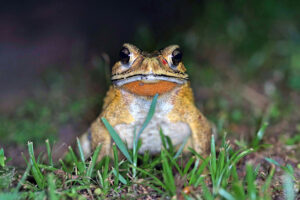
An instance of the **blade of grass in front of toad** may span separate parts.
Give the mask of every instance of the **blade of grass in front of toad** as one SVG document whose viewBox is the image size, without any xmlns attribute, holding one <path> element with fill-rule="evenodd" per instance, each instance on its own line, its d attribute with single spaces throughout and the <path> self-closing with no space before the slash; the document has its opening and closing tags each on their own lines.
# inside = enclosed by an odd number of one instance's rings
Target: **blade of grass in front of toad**
<svg viewBox="0 0 300 200">
<path fill-rule="evenodd" d="M 152 183 L 156 184 L 157 185 L 166 190 L 167 190 L 167 188 L 165 184 L 158 178 L 154 175 L 153 174 L 153 173 L 147 171 L 141 168 L 136 167 L 136 169 L 145 175 L 146 175 L 153 179 Z M 132 167 L 134 167 L 133 165 Z"/>
<path fill-rule="evenodd" d="M 119 161 L 117 147 L 114 145 L 112 145 L 113 152 L 114 158 L 114 169 L 115 171 L 114 176 L 115 174 L 114 183 L 115 187 L 117 187 L 119 184 Z"/>
<path fill-rule="evenodd" d="M 212 194 L 207 186 L 204 181 L 203 179 L 201 182 L 202 191 L 203 189 L 202 196 L 205 198 L 203 199 L 209 200 L 213 200 L 214 198 Z"/>
<path fill-rule="evenodd" d="M 140 130 L 137 135 L 137 137 L 135 143 L 137 144 L 138 141 L 141 134 L 147 126 L 152 118 L 154 114 L 156 105 L 157 104 L 158 94 L 156 94 L 153 98 L 152 102 L 151 103 L 150 108 L 148 112 L 147 116 Z"/>
<path fill-rule="evenodd" d="M 132 153 L 133 157 L 133 165 L 136 167 L 137 165 L 137 161 L 138 157 L 137 152 L 137 143 L 133 142 L 133 155 Z M 137 140 L 136 139 L 136 125 L 134 128 L 134 132 L 133 141 Z M 133 171 L 133 178 L 137 177 L 136 176 L 136 168 L 134 168 L 132 169 Z"/>
<path fill-rule="evenodd" d="M 118 134 L 110 124 L 103 116 L 101 119 L 107 129 L 109 133 L 120 150 L 130 163 L 133 163 L 132 159 L 128 151 L 126 146 L 123 142 Z"/>
<path fill-rule="evenodd" d="M 132 159 L 127 149 L 125 144 L 123 142 L 120 137 L 117 133 L 109 123 L 103 116 L 101 119 L 116 144 L 125 157 L 129 160 L 130 163 L 133 163 Z M 154 114 L 158 96 L 158 94 L 156 94 L 153 99 L 151 103 L 150 108 L 144 123 L 143 123 L 142 127 L 138 133 L 136 138 L 134 142 L 135 142 L 134 146 L 136 147 L 138 146 L 137 143 L 141 134 L 144 130 L 150 121 Z"/>
<path fill-rule="evenodd" d="M 186 137 L 181 145 L 176 153 L 174 157 L 175 160 L 180 156 L 183 151 L 184 148 L 189 138 L 187 137 Z"/>
<path fill-rule="evenodd" d="M 92 172 L 96 164 L 99 153 L 101 150 L 102 146 L 103 145 L 99 144 L 93 154 L 91 162 L 87 170 L 86 176 L 89 177 L 93 176 L 92 175 Z"/>
<path fill-rule="evenodd" d="M 164 134 L 161 128 L 160 128 L 159 132 L 161 140 L 162 147 L 165 149 L 169 148 L 167 146 L 167 144 L 166 139 Z"/>
<path fill-rule="evenodd" d="M 204 171 L 207 166 L 209 161 L 209 157 L 208 157 L 203 161 L 202 161 L 199 167 L 196 172 L 192 171 L 192 173 L 191 178 L 189 182 L 191 184 L 196 188 L 197 188 L 201 181 L 204 177 L 205 176 L 202 176 L 203 171 Z"/>
<path fill-rule="evenodd" d="M 73 164 L 76 166 L 80 174 L 83 175 L 85 170 L 84 166 L 82 166 L 86 164 L 85 163 L 79 162 L 76 156 L 76 155 L 73 150 L 71 146 L 69 146 L 69 152 L 71 156 Z"/>
<path fill-rule="evenodd" d="M 269 194 L 270 187 L 275 171 L 275 165 L 271 165 L 271 168 L 268 176 L 267 177 L 265 182 L 262 187 L 262 192 L 264 196 L 264 199 L 271 199 L 267 197 L 271 196 Z"/>
<path fill-rule="evenodd" d="M 114 167 L 112 171 L 116 178 L 117 176 L 119 181 L 120 179 L 120 183 L 121 182 L 125 185 L 127 185 L 127 181 L 119 172 L 118 173 Z M 119 185 L 115 184 L 117 188 L 117 186 Z M 114 181 L 116 180 L 115 178 Z"/>
<path fill-rule="evenodd" d="M 22 177 L 18 183 L 16 188 L 14 190 L 15 193 L 19 192 L 19 190 L 20 190 L 22 186 L 25 182 L 29 174 L 29 172 L 31 169 L 32 165 L 31 163 L 27 163 L 27 167 Z"/>
<path fill-rule="evenodd" d="M 218 192 L 219 192 L 219 195 L 228 200 L 235 200 L 235 198 L 228 192 L 222 188 L 220 188 Z"/>
<path fill-rule="evenodd" d="M 82 147 L 80 143 L 80 141 L 78 137 L 77 136 L 76 140 L 79 152 L 79 154 L 84 171 L 85 170 L 86 170 L 85 158 L 84 155 Z"/>
<path fill-rule="evenodd" d="M 69 172 L 69 171 L 66 166 L 63 160 L 61 159 L 59 159 L 59 163 L 61 164 L 63 172 L 64 171 L 65 172 Z"/>
<path fill-rule="evenodd" d="M 41 172 L 39 167 L 35 159 L 33 147 L 33 143 L 32 142 L 28 142 L 28 150 L 30 159 L 29 160 L 32 166 L 31 170 L 34 178 L 37 184 L 40 189 L 43 189 L 45 184 L 44 185 L 45 179 L 45 178 Z"/>
<path fill-rule="evenodd" d="M 108 173 L 109 169 L 109 162 L 110 160 L 108 156 L 105 156 L 103 159 L 103 165 L 101 171 L 99 170 L 97 171 L 97 175 L 99 179 L 100 186 L 102 187 L 102 191 L 104 195 L 104 196 L 108 193 L 109 189 L 109 172 Z"/>
<path fill-rule="evenodd" d="M 137 143 L 134 142 L 133 144 L 133 165 L 136 167 L 137 167 L 138 156 L 138 152 L 142 144 L 142 141 L 140 140 L 139 139 Z M 133 175 L 132 175 L 134 179 L 136 177 L 137 173 L 136 168 L 133 168 L 132 169 Z M 136 136 L 136 130 L 134 130 L 134 140 L 135 142 Z"/>
<path fill-rule="evenodd" d="M 170 195 L 170 196 L 174 196 L 176 193 L 176 187 L 174 177 L 172 170 L 172 167 L 169 162 L 166 154 L 166 150 L 164 149 L 161 150 L 162 165 L 163 173 L 162 173 L 164 181 L 164 185 L 165 184 Z"/>
<path fill-rule="evenodd" d="M 57 200 L 59 199 L 57 195 L 54 193 L 56 193 L 55 189 L 56 191 L 56 187 L 54 178 L 54 174 L 52 173 L 50 173 L 47 178 L 48 185 L 49 199 L 52 200 Z"/>
<path fill-rule="evenodd" d="M 246 199 L 246 196 L 244 188 L 243 181 L 240 180 L 237 170 L 236 166 L 233 166 L 232 168 L 232 172 L 231 174 L 232 178 L 231 185 L 232 183 L 231 190 L 233 193 L 234 197 L 236 197 L 236 199 Z"/>
<path fill-rule="evenodd" d="M 6 158 L 4 154 L 4 150 L 2 147 L 0 150 L 0 166 L 4 168 L 5 166 L 5 165 Z"/>
<path fill-rule="evenodd" d="M 217 182 L 216 178 L 217 180 L 216 174 L 217 172 L 216 159 L 217 161 L 216 156 L 215 144 L 214 135 L 212 135 L 211 140 L 211 150 L 210 163 L 209 170 L 211 175 L 212 185 L 213 183 L 213 188 L 216 188 L 217 183 L 215 182 Z"/>
<path fill-rule="evenodd" d="M 270 158 L 265 158 L 266 162 L 267 160 L 268 162 L 273 164 L 279 167 L 294 178 L 295 179 L 294 175 L 294 171 L 291 165 L 288 164 L 285 166 L 280 165 L 278 162 Z"/>
<path fill-rule="evenodd" d="M 247 164 L 246 167 L 246 175 L 247 189 L 248 199 L 253 200 L 255 200 L 257 198 L 256 194 L 257 190 L 256 192 L 255 179 L 256 179 L 255 174 L 253 168 L 253 166 L 249 164 Z"/>
<path fill-rule="evenodd" d="M 169 159 L 171 168 L 175 167 L 176 168 L 180 175 L 181 176 L 183 176 L 183 172 L 181 168 L 174 158 L 169 151 L 165 151 L 165 154 L 167 157 Z"/>
<path fill-rule="evenodd" d="M 192 184 L 192 180 L 194 176 L 199 165 L 200 160 L 198 157 L 195 162 L 194 167 L 191 171 L 192 172 L 188 174 L 188 178 L 190 178 L 189 183 L 190 186 Z"/>
<path fill-rule="evenodd" d="M 257 150 L 259 148 L 259 144 L 260 142 L 263 138 L 265 132 L 268 125 L 268 123 L 266 122 L 264 122 L 258 131 L 251 145 L 253 148 Z"/>
<path fill-rule="evenodd" d="M 53 167 L 52 153 L 49 141 L 49 139 L 46 139 L 45 143 L 46 143 L 47 152 L 49 163 L 49 165 Z"/>
</svg>

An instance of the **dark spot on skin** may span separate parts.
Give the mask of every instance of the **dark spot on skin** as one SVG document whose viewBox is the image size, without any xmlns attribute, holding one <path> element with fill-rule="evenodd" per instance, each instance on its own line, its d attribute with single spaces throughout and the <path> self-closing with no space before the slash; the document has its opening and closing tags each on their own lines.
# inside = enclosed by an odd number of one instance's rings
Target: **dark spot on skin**
<svg viewBox="0 0 300 200">
<path fill-rule="evenodd" d="M 198 119 L 201 120 L 202 118 L 201 114 L 200 116 L 199 114 Z"/>
</svg>

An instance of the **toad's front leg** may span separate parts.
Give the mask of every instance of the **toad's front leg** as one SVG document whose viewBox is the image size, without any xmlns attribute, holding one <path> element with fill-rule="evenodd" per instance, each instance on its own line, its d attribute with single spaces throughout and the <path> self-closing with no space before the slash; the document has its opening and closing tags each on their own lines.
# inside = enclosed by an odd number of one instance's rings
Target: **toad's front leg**
<svg viewBox="0 0 300 200">
<path fill-rule="evenodd" d="M 108 131 L 100 118 L 104 117 L 110 124 L 113 127 L 119 124 L 125 124 L 132 123 L 134 120 L 129 112 L 128 107 L 128 103 L 121 94 L 120 91 L 115 89 L 110 91 L 114 93 L 114 95 L 107 95 L 110 96 L 114 96 L 108 100 L 110 101 L 105 102 L 103 112 L 99 116 L 92 124 L 88 131 L 82 136 L 80 140 L 84 150 L 84 154 L 87 156 L 91 154 L 100 143 L 102 146 L 101 151 L 98 157 L 98 161 L 106 155 L 112 156 L 112 149 L 111 147 L 112 143 L 112 139 Z"/>
<path fill-rule="evenodd" d="M 212 132 L 211 131 L 211 127 L 210 123 L 196 107 L 194 104 L 193 94 L 191 89 L 187 85 L 178 92 L 174 102 L 174 106 L 173 110 L 169 114 L 169 119 L 173 122 L 183 122 L 188 124 L 190 128 L 191 134 L 187 144 L 184 150 L 186 152 L 188 152 L 188 147 L 191 147 L 202 156 L 205 157 L 209 154 L 210 141 Z"/>
</svg>

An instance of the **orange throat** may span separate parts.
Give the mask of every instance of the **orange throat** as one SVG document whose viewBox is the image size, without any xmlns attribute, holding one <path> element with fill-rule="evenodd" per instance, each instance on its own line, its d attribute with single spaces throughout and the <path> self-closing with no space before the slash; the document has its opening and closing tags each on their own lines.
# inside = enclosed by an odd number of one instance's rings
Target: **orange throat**
<svg viewBox="0 0 300 200">
<path fill-rule="evenodd" d="M 162 80 L 154 83 L 147 83 L 140 81 L 136 81 L 128 83 L 122 86 L 123 88 L 132 93 L 143 96 L 154 96 L 155 94 L 159 94 L 159 95 L 170 91 L 175 88 L 178 84 L 173 82 L 165 81 Z"/>
</svg>

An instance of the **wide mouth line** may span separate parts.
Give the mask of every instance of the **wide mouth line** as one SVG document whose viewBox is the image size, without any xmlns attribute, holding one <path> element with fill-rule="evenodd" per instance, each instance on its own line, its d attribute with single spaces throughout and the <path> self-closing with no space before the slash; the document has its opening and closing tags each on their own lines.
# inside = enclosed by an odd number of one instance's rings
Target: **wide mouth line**
<svg viewBox="0 0 300 200">
<path fill-rule="evenodd" d="M 125 78 L 117 79 L 112 79 L 112 81 L 115 85 L 120 86 L 130 82 L 148 80 L 148 81 L 155 80 L 159 80 L 173 82 L 180 84 L 182 84 L 186 82 L 188 78 L 184 78 L 180 77 L 171 76 L 160 74 L 136 74 L 138 75 L 133 75 Z"/>
<path fill-rule="evenodd" d="M 185 80 L 188 80 L 187 76 L 186 78 L 173 76 L 162 74 L 137 74 L 133 75 L 127 77 L 114 79 L 113 77 L 111 80 L 114 81 L 120 80 L 127 79 L 134 77 L 141 77 L 146 79 L 149 78 L 158 78 L 160 77 L 173 78 Z"/>
</svg>

